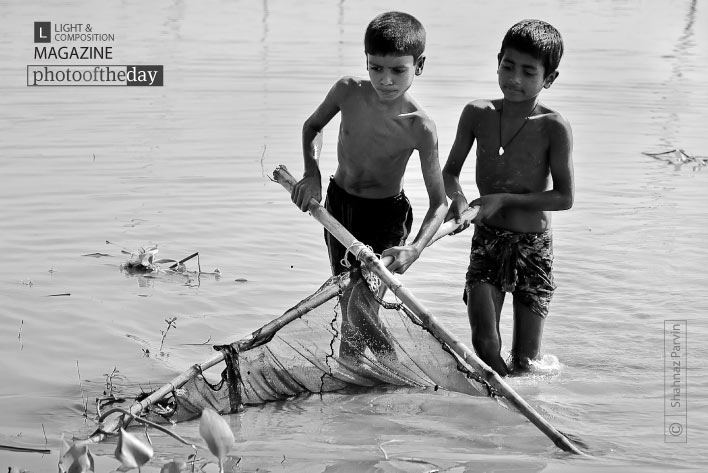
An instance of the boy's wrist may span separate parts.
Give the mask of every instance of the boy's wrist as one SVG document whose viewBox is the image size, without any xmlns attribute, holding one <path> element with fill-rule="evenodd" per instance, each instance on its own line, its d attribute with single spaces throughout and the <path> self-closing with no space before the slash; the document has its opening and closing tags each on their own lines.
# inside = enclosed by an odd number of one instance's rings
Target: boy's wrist
<svg viewBox="0 0 708 473">
<path fill-rule="evenodd" d="M 425 247 L 425 245 L 421 245 L 419 241 L 416 241 L 412 243 L 408 246 L 416 253 L 416 259 L 420 256 L 422 252 Z"/>
</svg>

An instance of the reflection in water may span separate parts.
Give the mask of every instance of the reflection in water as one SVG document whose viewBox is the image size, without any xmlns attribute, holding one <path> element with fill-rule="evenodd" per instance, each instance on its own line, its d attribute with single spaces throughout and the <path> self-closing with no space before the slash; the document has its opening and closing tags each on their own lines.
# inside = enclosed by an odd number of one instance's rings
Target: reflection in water
<svg viewBox="0 0 708 473">
<path fill-rule="evenodd" d="M 678 57 L 687 52 L 690 47 L 694 45 L 693 37 L 694 33 L 693 28 L 695 21 L 697 0 L 692 0 L 686 19 L 686 24 L 684 28 L 682 36 L 680 37 L 677 45 L 675 48 Z M 676 63 L 675 69 L 679 69 L 682 61 L 678 60 Z M 680 75 L 680 71 L 676 74 Z"/>
<path fill-rule="evenodd" d="M 340 0 L 338 6 L 338 13 L 337 22 L 339 29 L 338 54 L 340 68 L 342 66 L 342 62 L 345 56 L 343 49 L 344 37 L 344 0 Z"/>
<path fill-rule="evenodd" d="M 667 88 L 672 91 L 672 95 L 666 97 L 675 107 L 674 111 L 671 111 L 665 125 L 665 135 L 660 138 L 662 143 L 669 147 L 675 147 L 673 143 L 679 138 L 675 137 L 680 129 L 681 117 L 677 110 L 682 110 L 682 103 L 680 99 L 685 97 L 685 91 L 691 89 L 683 87 L 683 70 L 686 64 L 689 59 L 691 50 L 695 45 L 693 38 L 694 34 L 694 27 L 696 12 L 697 0 L 693 0 L 690 5 L 688 13 L 686 16 L 684 29 L 674 49 L 672 71 L 672 75 L 666 84 Z M 686 99 L 691 101 L 691 96 Z"/>
<path fill-rule="evenodd" d="M 169 13 L 165 19 L 164 25 L 167 31 L 173 33 L 165 35 L 169 38 L 181 39 L 181 28 L 184 22 L 185 5 L 183 0 L 175 0 L 173 5 L 168 11 Z"/>
<path fill-rule="evenodd" d="M 263 31 L 261 39 L 261 43 L 263 44 L 263 55 L 262 57 L 264 66 L 268 65 L 267 64 L 268 36 L 269 29 L 268 24 L 269 11 L 268 4 L 268 0 L 263 0 L 263 13 L 262 20 Z"/>
<path fill-rule="evenodd" d="M 267 124 L 269 119 L 265 115 L 267 110 L 270 110 L 269 95 L 269 89 L 267 79 L 270 75 L 269 63 L 270 65 L 269 52 L 269 9 L 268 0 L 263 0 L 262 5 L 263 10 L 261 19 L 262 29 L 261 44 L 262 48 L 261 53 L 261 80 L 259 81 L 262 86 L 262 91 L 261 114 L 263 114 L 262 123 Z M 263 154 L 261 158 L 261 166 L 265 156 L 265 145 L 264 143 Z M 268 126 L 264 125 L 264 129 L 268 129 Z M 266 137 L 264 137 L 264 142 L 266 141 Z"/>
</svg>

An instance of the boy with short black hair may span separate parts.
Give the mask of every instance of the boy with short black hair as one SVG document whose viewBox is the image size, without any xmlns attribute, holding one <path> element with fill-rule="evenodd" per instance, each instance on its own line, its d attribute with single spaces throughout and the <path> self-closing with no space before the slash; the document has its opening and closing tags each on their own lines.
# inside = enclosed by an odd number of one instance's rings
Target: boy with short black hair
<svg viewBox="0 0 708 473">
<path fill-rule="evenodd" d="M 568 122 L 557 112 L 540 103 L 538 97 L 543 88 L 549 88 L 558 76 L 557 70 L 563 51 L 562 37 L 554 27 L 540 20 L 524 20 L 512 26 L 504 37 L 498 57 L 498 82 L 503 94 L 501 99 L 472 101 L 465 106 L 460 117 L 456 137 L 443 171 L 446 193 L 452 200 L 447 218 L 459 221 L 461 212 L 469 206 L 480 205 L 473 237 L 464 295 L 472 331 L 473 346 L 480 358 L 501 375 L 528 370 L 532 361 L 539 358 L 544 322 L 555 286 L 552 271 L 553 256 L 550 212 L 568 209 L 573 205 L 574 189 L 572 154 L 572 133 Z M 500 316 L 506 291 L 513 294 L 514 326 L 510 367 L 501 358 Z M 480 196 L 468 204 L 459 181 L 460 171 L 476 139 L 476 182 Z"/>
<path fill-rule="evenodd" d="M 341 113 L 337 150 L 338 166 L 328 185 L 325 207 L 358 240 L 371 247 L 375 253 L 393 257 L 394 261 L 387 267 L 391 272 L 404 273 L 418 258 L 442 223 L 447 211 L 447 204 L 438 156 L 438 141 L 434 122 L 408 93 L 414 78 L 422 73 L 424 64 L 425 30 L 418 20 L 406 13 L 388 12 L 377 16 L 368 25 L 365 35 L 365 52 L 369 80 L 345 76 L 337 81 L 311 116 L 304 123 L 302 135 L 305 172 L 302 179 L 293 187 L 292 200 L 305 212 L 312 197 L 321 201 L 321 177 L 318 165 L 322 130 L 337 113 Z M 345 357 L 357 357 L 367 345 L 378 354 L 393 355 L 390 339 L 378 318 L 375 301 L 356 310 L 347 310 L 350 294 L 344 293 L 342 304 L 342 343 L 339 354 Z M 429 206 L 418 233 L 411 243 L 405 244 L 412 225 L 412 211 L 410 203 L 403 191 L 403 177 L 408 161 L 414 150 L 418 151 L 429 200 Z M 333 274 L 340 274 L 355 262 L 344 246 L 325 230 L 325 237 Z"/>
</svg>

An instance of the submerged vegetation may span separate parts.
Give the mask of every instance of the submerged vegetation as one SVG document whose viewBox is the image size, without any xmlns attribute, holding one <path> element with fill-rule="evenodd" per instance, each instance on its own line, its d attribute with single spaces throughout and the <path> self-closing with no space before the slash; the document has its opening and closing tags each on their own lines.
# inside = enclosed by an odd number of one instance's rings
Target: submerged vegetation
<svg viewBox="0 0 708 473">
<path fill-rule="evenodd" d="M 643 152 L 642 154 L 667 163 L 669 165 L 673 165 L 677 171 L 678 170 L 685 165 L 691 165 L 693 171 L 700 171 L 704 166 L 708 165 L 708 157 L 704 156 L 691 155 L 682 149 L 672 149 L 667 151 L 655 153 Z"/>
<path fill-rule="evenodd" d="M 170 258 L 155 259 L 159 249 L 157 244 L 151 244 L 139 248 L 135 251 L 129 251 L 124 248 L 120 252 L 130 256 L 129 260 L 121 265 L 121 269 L 132 274 L 139 274 L 165 272 L 172 272 L 185 274 L 189 273 L 185 264 L 196 257 L 197 262 L 197 274 L 213 274 L 218 278 L 220 275 L 220 271 L 217 267 L 211 272 L 202 272 L 198 252 L 195 252 L 188 256 L 180 260 L 168 259 Z M 114 244 L 107 240 L 106 240 L 106 244 Z"/>
<path fill-rule="evenodd" d="M 218 459 L 219 471 L 223 472 L 227 458 L 234 468 L 242 459 L 228 456 L 229 451 L 234 447 L 235 441 L 233 433 L 229 425 L 221 416 L 211 409 L 207 408 L 202 411 L 201 419 L 199 425 L 199 433 L 206 443 L 206 446 L 193 444 L 166 428 L 160 425 L 121 409 L 113 409 L 103 414 L 102 419 L 113 413 L 122 413 L 126 416 L 125 425 L 119 429 L 118 438 L 114 456 L 120 463 L 116 471 L 127 471 L 139 469 L 153 458 L 154 451 L 147 427 L 151 427 L 164 433 L 193 449 L 195 453 L 190 455 L 186 462 L 174 460 L 162 466 L 161 471 L 166 472 L 180 472 L 201 471 L 204 465 L 197 465 L 197 453 L 200 448 L 204 450 L 208 449 Z M 94 460 L 89 449 L 91 440 L 78 441 L 71 444 L 62 437 L 61 448 L 59 454 L 58 469 L 60 473 L 83 473 L 95 471 Z M 138 436 L 126 431 L 127 425 L 133 420 L 145 426 L 145 435 L 146 441 L 141 440 Z"/>
</svg>

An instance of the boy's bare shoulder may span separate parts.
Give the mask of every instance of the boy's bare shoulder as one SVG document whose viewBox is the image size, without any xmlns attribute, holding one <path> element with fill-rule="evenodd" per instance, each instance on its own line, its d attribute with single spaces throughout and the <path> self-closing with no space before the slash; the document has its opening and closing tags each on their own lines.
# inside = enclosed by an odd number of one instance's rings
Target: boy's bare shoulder
<svg viewBox="0 0 708 473">
<path fill-rule="evenodd" d="M 418 109 L 416 113 L 419 119 L 419 123 L 421 127 L 426 131 L 428 131 L 434 134 L 437 132 L 434 120 L 426 113 L 424 109 Z"/>
<path fill-rule="evenodd" d="M 475 99 L 465 104 L 461 113 L 459 127 L 474 133 L 480 125 L 486 122 L 489 118 L 489 113 L 497 110 L 494 101 L 486 99 Z"/>
<path fill-rule="evenodd" d="M 566 118 L 559 112 L 542 104 L 539 104 L 538 117 L 539 119 L 543 120 L 545 125 L 551 133 L 556 133 L 571 134 L 571 129 L 570 124 Z"/>
<path fill-rule="evenodd" d="M 500 105 L 498 101 L 487 99 L 476 99 L 467 103 L 464 107 L 462 113 L 462 119 L 469 124 L 478 124 L 483 121 L 488 117 L 490 112 L 496 112 L 499 108 Z"/>
<path fill-rule="evenodd" d="M 434 129 L 435 125 L 433 120 L 428 114 L 424 108 L 418 104 L 416 100 L 409 95 L 407 95 L 406 100 L 406 112 L 412 116 L 416 117 L 421 124 L 430 127 Z"/>
<path fill-rule="evenodd" d="M 499 105 L 496 100 L 486 99 L 476 99 L 469 102 L 465 105 L 465 111 L 474 113 L 475 112 L 483 112 L 494 111 L 498 110 Z"/>
<path fill-rule="evenodd" d="M 371 87 L 369 80 L 363 78 L 351 76 L 345 76 L 337 80 L 334 87 L 339 90 L 346 93 L 354 93 L 363 89 Z"/>
<path fill-rule="evenodd" d="M 365 79 L 360 77 L 350 76 L 343 76 L 336 82 L 339 84 L 346 86 L 358 86 L 362 83 L 365 82 L 369 82 L 369 81 Z"/>
<path fill-rule="evenodd" d="M 397 118 L 397 120 L 410 120 L 417 133 L 421 134 L 420 136 L 435 140 L 437 139 L 437 129 L 434 121 L 426 111 L 411 96 L 407 95 L 404 110 Z"/>
</svg>

